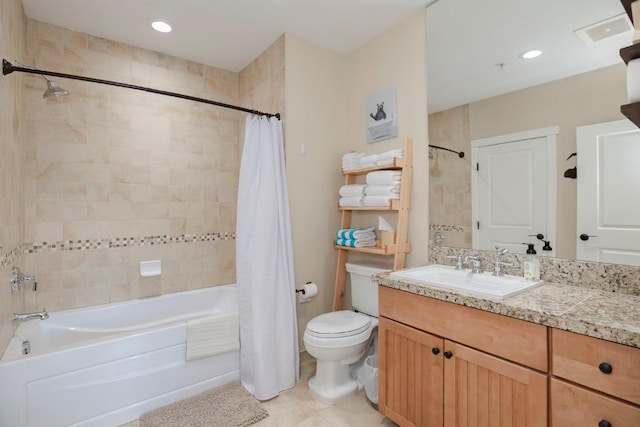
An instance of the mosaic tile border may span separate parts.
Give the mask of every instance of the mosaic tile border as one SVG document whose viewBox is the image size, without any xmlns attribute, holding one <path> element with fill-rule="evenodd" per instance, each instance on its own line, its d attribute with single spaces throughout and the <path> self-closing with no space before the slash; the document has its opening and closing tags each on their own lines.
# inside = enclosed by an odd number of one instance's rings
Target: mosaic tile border
<svg viewBox="0 0 640 427">
<path fill-rule="evenodd" d="M 24 253 L 26 253 L 27 244 L 23 243 L 17 247 L 1 256 L 0 259 L 0 270 L 4 270 L 8 268 L 14 264 Z"/>
<path fill-rule="evenodd" d="M 13 264 L 21 255 L 51 251 L 78 251 L 111 248 L 119 248 L 141 246 L 146 246 L 182 243 L 203 242 L 225 240 L 235 240 L 237 234 L 235 232 L 218 232 L 202 234 L 185 234 L 174 236 L 167 235 L 155 236 L 133 237 L 119 237 L 107 239 L 81 239 L 50 242 L 24 243 L 4 255 L 0 259 L 0 269 L 4 270 Z"/>
<path fill-rule="evenodd" d="M 462 227 L 454 225 L 431 224 L 430 224 L 429 226 L 429 230 L 432 231 L 448 231 L 461 232 L 465 232 L 465 227 Z"/>
</svg>

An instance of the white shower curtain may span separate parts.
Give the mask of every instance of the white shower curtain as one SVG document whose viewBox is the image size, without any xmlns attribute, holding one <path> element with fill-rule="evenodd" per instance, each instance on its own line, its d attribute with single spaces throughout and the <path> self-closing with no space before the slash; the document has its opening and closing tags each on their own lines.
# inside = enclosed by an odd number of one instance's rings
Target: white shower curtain
<svg viewBox="0 0 640 427">
<path fill-rule="evenodd" d="M 259 400 L 266 400 L 277 396 L 280 391 L 293 387 L 298 379 L 299 363 L 293 259 L 290 217 L 286 182 L 281 121 L 275 118 L 253 116 L 246 119 L 245 139 L 239 177 L 236 235 L 236 276 L 238 291 L 241 347 L 240 354 L 240 375 L 242 384 Z"/>
</svg>

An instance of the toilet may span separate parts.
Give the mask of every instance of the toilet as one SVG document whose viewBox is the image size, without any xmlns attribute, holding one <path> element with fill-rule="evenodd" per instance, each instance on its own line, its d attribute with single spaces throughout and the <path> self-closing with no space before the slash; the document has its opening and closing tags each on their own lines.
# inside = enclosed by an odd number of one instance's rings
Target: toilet
<svg viewBox="0 0 640 427">
<path fill-rule="evenodd" d="M 303 338 L 307 352 L 317 360 L 316 373 L 308 382 L 309 388 L 314 397 L 327 404 L 334 404 L 356 393 L 358 389 L 358 382 L 350 377 L 350 365 L 360 360 L 367 350 L 373 330 L 378 327 L 378 286 L 371 281 L 371 275 L 391 270 L 368 264 L 358 264 L 346 263 L 346 269 L 350 276 L 352 302 L 353 310 L 343 310 L 319 315 L 308 322 Z"/>
</svg>

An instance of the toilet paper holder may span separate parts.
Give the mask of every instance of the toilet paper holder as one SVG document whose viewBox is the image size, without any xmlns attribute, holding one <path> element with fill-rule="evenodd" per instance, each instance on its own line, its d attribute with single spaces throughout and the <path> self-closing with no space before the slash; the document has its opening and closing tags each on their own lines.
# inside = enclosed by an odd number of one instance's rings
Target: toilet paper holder
<svg viewBox="0 0 640 427">
<path fill-rule="evenodd" d="M 318 294 L 318 289 L 316 284 L 310 281 L 304 284 L 301 289 L 296 289 L 296 293 L 300 293 L 298 299 L 300 303 L 305 303 L 309 301 Z"/>
<path fill-rule="evenodd" d="M 296 289 L 295 292 L 298 293 L 302 293 L 302 295 L 305 295 L 305 289 Z M 307 285 L 313 283 L 309 281 L 310 282 L 306 282 Z"/>
</svg>

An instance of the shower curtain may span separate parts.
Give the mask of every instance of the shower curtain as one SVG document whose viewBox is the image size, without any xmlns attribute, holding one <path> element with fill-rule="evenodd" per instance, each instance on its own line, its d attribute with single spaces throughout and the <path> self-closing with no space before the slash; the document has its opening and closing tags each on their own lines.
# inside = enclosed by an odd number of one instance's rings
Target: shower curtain
<svg viewBox="0 0 640 427">
<path fill-rule="evenodd" d="M 290 217 L 286 182 L 281 121 L 274 117 L 252 116 L 246 120 L 244 145 L 239 178 L 236 235 L 236 276 L 238 292 L 241 348 L 240 353 L 240 378 L 243 385 L 259 400 L 266 400 L 277 396 L 279 392 L 295 386 L 299 372 L 298 340 Z"/>
</svg>

